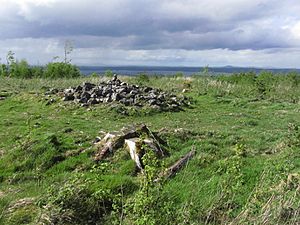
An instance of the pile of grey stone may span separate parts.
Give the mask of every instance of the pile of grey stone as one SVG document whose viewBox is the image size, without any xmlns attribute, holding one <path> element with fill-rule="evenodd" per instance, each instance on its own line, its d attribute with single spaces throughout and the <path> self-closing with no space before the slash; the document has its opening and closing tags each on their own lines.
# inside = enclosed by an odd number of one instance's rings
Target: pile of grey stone
<svg viewBox="0 0 300 225">
<path fill-rule="evenodd" d="M 150 87 L 144 86 L 133 85 L 120 81 L 115 74 L 112 79 L 106 82 L 102 82 L 98 85 L 86 82 L 76 87 L 72 88 L 65 89 L 63 92 L 64 97 L 63 98 L 64 101 L 73 101 L 83 106 L 87 106 L 104 103 L 110 103 L 117 102 L 122 104 L 126 106 L 134 106 L 138 107 L 149 106 L 158 109 L 166 111 L 173 110 L 180 110 L 182 106 L 186 106 L 190 104 L 187 98 L 183 96 L 177 96 L 163 91 L 159 89 L 155 89 Z"/>
</svg>

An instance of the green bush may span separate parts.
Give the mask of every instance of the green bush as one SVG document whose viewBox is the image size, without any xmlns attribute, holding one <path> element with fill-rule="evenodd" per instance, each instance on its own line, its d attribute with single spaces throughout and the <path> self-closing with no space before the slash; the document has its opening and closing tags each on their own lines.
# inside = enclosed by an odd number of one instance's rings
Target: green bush
<svg viewBox="0 0 300 225">
<path fill-rule="evenodd" d="M 174 78 L 183 78 L 184 76 L 183 72 L 178 72 L 174 74 Z"/>
<path fill-rule="evenodd" d="M 32 76 L 33 68 L 29 66 L 28 62 L 24 59 L 20 61 L 11 61 L 8 65 L 2 64 L 0 66 L 0 76 L 6 76 L 18 78 L 31 78 Z"/>
<path fill-rule="evenodd" d="M 150 80 L 148 75 L 144 73 L 140 73 L 142 74 L 138 74 L 136 78 L 138 84 L 141 85 L 142 85 L 149 82 Z"/>
<path fill-rule="evenodd" d="M 18 61 L 14 62 L 9 66 L 10 72 L 9 76 L 11 77 L 22 78 L 31 78 L 32 76 L 32 71 L 27 61 L 23 59 L 19 63 Z"/>
<path fill-rule="evenodd" d="M 47 214 L 42 217 L 47 219 L 41 222 L 50 222 L 50 224 L 94 224 L 98 224 L 99 221 L 101 221 L 105 214 L 110 211 L 112 202 L 112 195 L 110 190 L 105 190 L 100 188 L 96 191 L 91 188 L 96 181 L 97 183 L 97 179 L 93 178 L 87 178 L 81 174 L 77 174 L 69 179 L 62 185 L 52 185 L 49 189 L 47 195 L 40 199 L 39 205 L 47 208 Z"/>
<path fill-rule="evenodd" d="M 253 72 L 249 72 L 245 73 L 235 73 L 231 75 L 223 75 L 218 78 L 218 80 L 223 81 L 230 82 L 228 83 L 235 84 L 244 84 L 253 85 L 255 82 L 256 78 L 256 74 Z"/>
<path fill-rule="evenodd" d="M 80 77 L 81 75 L 79 69 L 75 66 L 71 64 L 67 63 L 59 62 L 53 62 L 55 63 L 51 63 L 47 64 L 46 69 L 45 67 L 44 77 L 49 78 L 71 78 Z"/>
<path fill-rule="evenodd" d="M 158 159 L 154 152 L 146 146 L 142 146 L 146 152 L 142 159 L 144 166 L 143 176 L 141 178 L 140 190 L 135 194 L 133 198 L 129 198 L 125 205 L 125 214 L 126 220 L 131 221 L 129 224 L 143 225 L 166 224 L 176 224 L 176 216 L 174 212 L 175 206 L 172 199 L 165 193 L 163 191 L 162 180 L 158 182 L 156 181 L 157 175 L 160 171 L 161 167 L 161 163 Z"/>
<path fill-rule="evenodd" d="M 263 99 L 267 96 L 269 95 L 272 90 L 273 86 L 275 82 L 275 77 L 272 72 L 264 71 L 257 76 L 256 83 L 257 90 L 260 98 Z"/>
<path fill-rule="evenodd" d="M 104 75 L 106 76 L 104 77 L 112 78 L 113 76 L 113 71 L 111 70 L 106 70 Z"/>
<path fill-rule="evenodd" d="M 287 74 L 287 78 L 293 85 L 294 86 L 298 86 L 300 83 L 300 75 L 296 72 L 291 72 Z"/>
<path fill-rule="evenodd" d="M 33 66 L 35 67 L 31 67 L 31 71 L 32 77 L 34 77 L 38 78 L 43 77 L 44 73 L 44 68 L 41 66 Z"/>
<path fill-rule="evenodd" d="M 94 72 L 89 76 L 96 78 L 100 77 L 98 76 L 100 75 L 95 72 Z"/>
<path fill-rule="evenodd" d="M 5 64 L 1 64 L 0 67 L 0 77 L 3 76 L 7 76 L 8 74 L 8 69 L 6 65 Z"/>
<path fill-rule="evenodd" d="M 32 78 L 34 77 L 39 78 L 43 77 L 48 78 L 71 78 L 80 77 L 81 75 L 79 69 L 75 66 L 71 64 L 60 62 L 51 63 L 47 64 L 45 68 L 40 66 L 30 66 L 26 60 L 21 60 L 20 62 L 16 61 L 17 62 L 13 62 L 8 66 L 7 66 L 3 64 L 0 69 L 0 76 L 8 76 L 16 78 Z"/>
</svg>

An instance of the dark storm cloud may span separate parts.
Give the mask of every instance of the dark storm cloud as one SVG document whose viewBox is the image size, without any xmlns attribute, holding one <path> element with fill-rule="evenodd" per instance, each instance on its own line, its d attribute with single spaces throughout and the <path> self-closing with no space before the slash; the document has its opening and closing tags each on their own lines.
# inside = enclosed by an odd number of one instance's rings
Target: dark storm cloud
<svg viewBox="0 0 300 225">
<path fill-rule="evenodd" d="M 143 1 L 131 0 L 94 1 L 90 0 L 83 1 L 59 0 L 25 0 L 12 2 L 6 6 L 8 15 L 0 16 L 0 38 L 56 38 L 54 37 L 76 39 L 77 46 L 85 48 L 117 46 L 123 49 L 180 49 L 195 50 L 220 48 L 236 50 L 241 49 L 262 49 L 291 47 L 289 30 L 283 28 L 286 18 L 298 19 L 295 9 L 299 8 L 299 3 L 293 0 L 283 1 L 273 1 L 269 0 L 261 1 L 256 0 L 252 1 L 235 0 L 223 1 L 211 0 L 213 1 L 179 0 L 170 1 L 162 0 Z M 294 4 L 293 9 L 289 10 L 288 4 Z M 90 36 L 90 41 L 79 40 Z"/>
</svg>

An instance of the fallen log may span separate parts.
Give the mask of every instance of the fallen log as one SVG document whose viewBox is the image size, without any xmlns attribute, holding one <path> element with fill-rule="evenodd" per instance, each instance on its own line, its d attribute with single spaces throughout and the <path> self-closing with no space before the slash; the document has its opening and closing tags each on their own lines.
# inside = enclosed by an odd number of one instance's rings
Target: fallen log
<svg viewBox="0 0 300 225">
<path fill-rule="evenodd" d="M 155 182 L 159 181 L 164 178 L 164 179 L 168 179 L 176 175 L 177 172 L 182 169 L 185 164 L 187 164 L 190 159 L 194 156 L 196 152 L 193 146 L 192 150 L 183 156 L 171 166 L 164 171 L 158 175 L 158 177 L 155 181 Z"/>
</svg>

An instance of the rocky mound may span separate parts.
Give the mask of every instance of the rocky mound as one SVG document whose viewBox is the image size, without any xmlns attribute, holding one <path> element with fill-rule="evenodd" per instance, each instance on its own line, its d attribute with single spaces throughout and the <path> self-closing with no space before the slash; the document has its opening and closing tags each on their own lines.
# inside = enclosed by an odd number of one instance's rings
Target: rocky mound
<svg viewBox="0 0 300 225">
<path fill-rule="evenodd" d="M 98 85 L 90 83 L 84 83 L 76 87 L 72 88 L 65 89 L 63 92 L 64 95 L 63 100 L 66 101 L 73 101 L 83 106 L 87 106 L 91 105 L 104 103 L 117 102 L 122 104 L 126 106 L 134 106 L 138 107 L 149 106 L 163 111 L 180 110 L 182 106 L 186 106 L 190 104 L 187 98 L 183 96 L 178 97 L 178 96 L 165 92 L 161 90 L 149 87 L 133 85 L 123 82 L 116 77 L 115 75 L 112 79 L 106 82 L 102 82 Z"/>
</svg>

